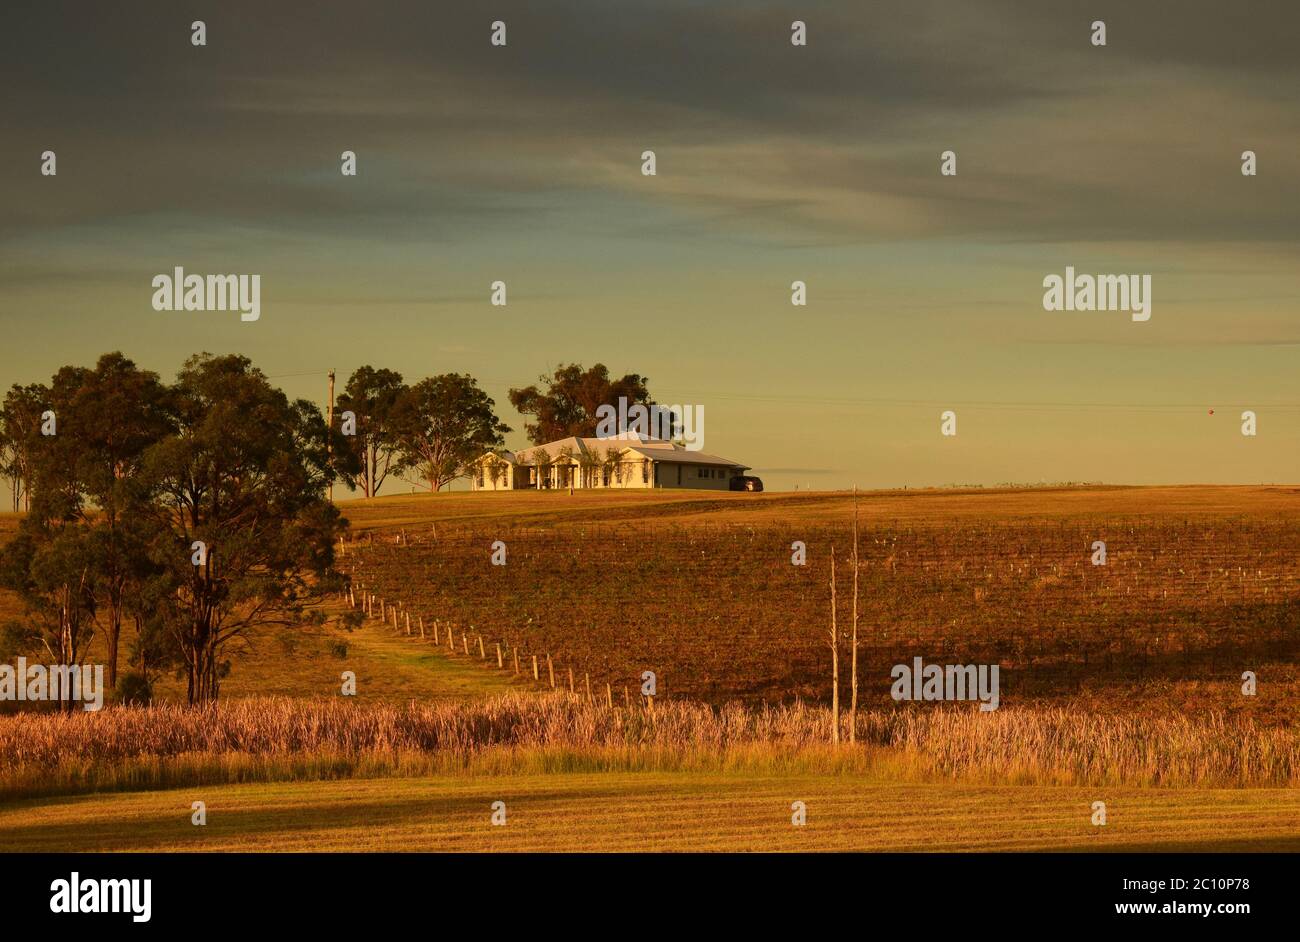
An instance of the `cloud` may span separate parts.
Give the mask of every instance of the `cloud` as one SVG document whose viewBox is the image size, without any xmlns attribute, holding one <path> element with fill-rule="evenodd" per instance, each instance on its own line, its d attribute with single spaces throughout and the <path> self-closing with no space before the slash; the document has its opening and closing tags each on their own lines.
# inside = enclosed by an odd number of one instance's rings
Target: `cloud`
<svg viewBox="0 0 1300 942">
<path fill-rule="evenodd" d="M 352 4 L 226 3 L 208 13 L 208 47 L 189 46 L 189 19 L 169 3 L 142 4 L 128 17 L 111 8 L 54 3 L 20 10 L 13 28 L 14 52 L 0 67 L 6 86 L 21 89 L 8 116 L 16 162 L 57 144 L 60 199 L 31 186 L 30 165 L 4 167 L 0 238 L 145 219 L 161 232 L 180 213 L 220 226 L 255 225 L 270 233 L 351 232 L 366 237 L 484 239 L 530 227 L 558 231 L 592 222 L 579 192 L 650 237 L 718 236 L 799 246 L 918 238 L 999 241 L 1260 241 L 1295 238 L 1292 208 L 1300 194 L 1299 115 L 1275 85 L 1300 70 L 1286 37 L 1300 21 L 1294 4 L 1272 3 L 1229 10 L 1216 3 L 966 3 L 908 0 L 868 6 L 814 3 L 798 12 L 809 23 L 809 47 L 796 50 L 788 41 L 790 11 L 780 4 L 505 2 L 489 16 L 476 6 L 406 2 L 359 10 Z M 1261 177 L 1242 183 L 1236 155 L 1248 146 L 1263 154 Z M 343 149 L 357 151 L 362 173 L 344 185 L 336 165 Z M 1091 47 L 1086 26 L 1096 17 L 1109 20 L 1109 47 Z M 487 24 L 499 16 L 509 24 L 509 46 L 490 49 Z M 659 153 L 660 175 L 649 183 L 636 170 L 646 147 Z M 959 178 L 938 176 L 939 152 L 958 151 Z"/>
</svg>

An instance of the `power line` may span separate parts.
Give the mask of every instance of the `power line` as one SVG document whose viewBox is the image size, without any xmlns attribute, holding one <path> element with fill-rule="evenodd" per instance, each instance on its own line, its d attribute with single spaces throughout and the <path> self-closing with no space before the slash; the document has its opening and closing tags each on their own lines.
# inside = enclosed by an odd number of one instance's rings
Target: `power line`
<svg viewBox="0 0 1300 942">
<path fill-rule="evenodd" d="M 1205 409 L 1208 405 L 1217 408 L 1232 408 L 1267 409 L 1273 411 L 1300 411 L 1300 403 L 1207 401 L 1195 403 L 1151 402 L 1135 403 L 1029 400 L 971 400 L 954 398 L 929 399 L 879 397 L 833 397 L 790 394 L 746 395 L 700 391 L 695 391 L 695 398 L 728 401 L 784 403 L 814 405 L 854 405 L 858 406 L 965 407 L 1014 410 L 1084 410 L 1105 409 L 1152 412 L 1178 412 Z M 327 375 L 328 369 L 268 375 L 268 379 Z M 531 383 L 489 378 L 482 382 L 508 387 L 524 387 Z"/>
</svg>

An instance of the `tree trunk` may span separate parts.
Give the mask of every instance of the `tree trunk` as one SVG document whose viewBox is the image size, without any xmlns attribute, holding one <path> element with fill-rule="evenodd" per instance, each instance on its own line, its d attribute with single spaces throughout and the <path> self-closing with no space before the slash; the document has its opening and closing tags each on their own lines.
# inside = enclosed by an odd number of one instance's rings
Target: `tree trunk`
<svg viewBox="0 0 1300 942">
<path fill-rule="evenodd" d="M 853 568 L 852 636 L 851 643 L 851 692 L 849 738 L 850 743 L 856 743 L 856 717 L 858 701 L 858 585 L 859 576 L 857 488 L 855 484 L 853 499 Z"/>
<path fill-rule="evenodd" d="M 116 689 L 119 642 L 122 623 L 122 602 L 119 594 L 110 599 L 110 616 L 106 631 L 107 658 L 106 659 L 107 687 L 110 691 Z"/>
<path fill-rule="evenodd" d="M 831 550 L 831 617 L 830 644 L 832 655 L 832 742 L 837 745 L 840 741 L 839 712 L 839 680 L 836 583 L 834 550 L 832 545 Z"/>
</svg>

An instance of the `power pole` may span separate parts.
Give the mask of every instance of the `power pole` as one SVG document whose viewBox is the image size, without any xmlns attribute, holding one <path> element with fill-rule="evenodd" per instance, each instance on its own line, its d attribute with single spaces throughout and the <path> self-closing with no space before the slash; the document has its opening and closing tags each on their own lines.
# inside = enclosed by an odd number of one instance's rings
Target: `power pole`
<svg viewBox="0 0 1300 942">
<path fill-rule="evenodd" d="M 330 474 L 330 478 L 328 486 L 328 498 L 332 504 L 333 498 L 332 452 L 333 421 L 335 394 L 335 372 L 332 368 L 328 373 L 327 434 L 327 464 Z"/>
</svg>

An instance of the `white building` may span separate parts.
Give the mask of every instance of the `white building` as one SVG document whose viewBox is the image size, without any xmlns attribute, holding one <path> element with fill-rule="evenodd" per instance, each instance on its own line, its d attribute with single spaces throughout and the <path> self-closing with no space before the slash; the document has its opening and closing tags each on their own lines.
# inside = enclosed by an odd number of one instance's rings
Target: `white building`
<svg viewBox="0 0 1300 942">
<path fill-rule="evenodd" d="M 515 452 L 505 451 L 486 454 L 472 465 L 470 474 L 472 490 L 490 490 L 613 488 L 631 489 L 680 488 L 729 491 L 731 478 L 742 476 L 748 467 L 735 461 L 698 451 L 693 451 L 673 442 L 642 438 L 630 434 L 612 439 L 572 437 Z"/>
</svg>

